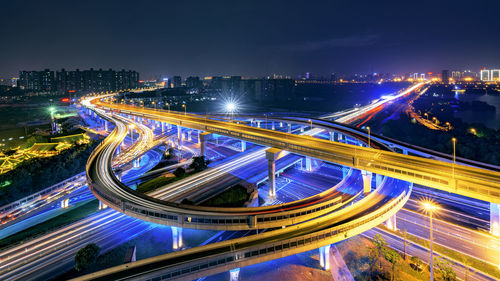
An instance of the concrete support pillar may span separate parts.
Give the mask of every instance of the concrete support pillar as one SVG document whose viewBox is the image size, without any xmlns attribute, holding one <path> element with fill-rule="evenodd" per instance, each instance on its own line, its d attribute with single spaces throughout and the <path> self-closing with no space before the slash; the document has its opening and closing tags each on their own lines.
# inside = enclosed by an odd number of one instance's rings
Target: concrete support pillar
<svg viewBox="0 0 500 281">
<path fill-rule="evenodd" d="M 270 148 L 266 150 L 266 158 L 268 161 L 268 169 L 269 189 L 269 195 L 268 193 L 269 198 L 275 198 L 276 196 L 275 171 L 276 173 L 275 166 L 275 162 L 278 158 L 279 154 L 281 150 L 274 148 Z"/>
<path fill-rule="evenodd" d="M 104 121 L 104 130 L 107 131 L 108 131 L 108 123 L 105 119 Z"/>
<path fill-rule="evenodd" d="M 334 140 L 335 133 L 333 131 L 329 131 L 329 140 L 333 142 Z"/>
<path fill-rule="evenodd" d="M 69 198 L 65 198 L 67 199 L 61 200 L 60 204 L 61 208 L 65 209 L 69 207 Z"/>
<path fill-rule="evenodd" d="M 165 131 L 165 123 L 163 122 L 161 122 L 161 132 L 164 133 Z"/>
<path fill-rule="evenodd" d="M 134 129 L 129 129 L 130 133 L 131 142 L 135 141 L 134 140 L 133 135 L 134 137 L 133 133 L 134 135 Z"/>
<path fill-rule="evenodd" d="M 304 126 L 300 126 L 300 132 L 304 132 Z"/>
<path fill-rule="evenodd" d="M 387 227 L 391 230 L 393 231 L 397 231 L 396 214 L 394 215 L 385 222 L 386 227 Z"/>
<path fill-rule="evenodd" d="M 402 152 L 404 155 L 408 155 L 408 150 L 404 149 L 403 148 Z"/>
<path fill-rule="evenodd" d="M 290 133 L 292 132 L 291 127 L 291 123 L 288 123 L 287 128 L 288 126 L 287 132 Z"/>
<path fill-rule="evenodd" d="M 380 187 L 378 186 L 382 183 L 384 176 L 383 176 L 379 174 L 374 175 L 376 176 L 376 187 Z"/>
<path fill-rule="evenodd" d="M 272 130 L 275 130 L 275 123 L 276 122 L 272 121 Z"/>
<path fill-rule="evenodd" d="M 312 170 L 312 161 L 311 157 L 307 156 L 305 158 L 305 170 L 309 172 L 313 171 Z"/>
<path fill-rule="evenodd" d="M 321 267 L 325 270 L 325 271 L 330 270 L 330 247 L 332 246 L 328 245 L 320 248 L 319 249 L 319 258 Z"/>
<path fill-rule="evenodd" d="M 136 158 L 138 159 L 133 160 L 133 167 L 135 168 L 139 168 L 140 166 L 140 158 Z"/>
<path fill-rule="evenodd" d="M 241 141 L 241 150 L 243 153 L 246 149 L 246 141 L 242 140 Z"/>
<path fill-rule="evenodd" d="M 363 184 L 364 194 L 366 195 L 370 193 L 371 191 L 371 185 L 372 177 L 372 173 L 367 171 L 362 171 Z"/>
<path fill-rule="evenodd" d="M 182 232 L 183 229 L 179 227 L 173 227 L 173 226 L 171 227 L 172 233 L 172 237 L 173 249 L 176 250 L 181 249 L 183 245 Z"/>
<path fill-rule="evenodd" d="M 230 281 L 238 281 L 239 279 L 240 268 L 237 268 L 230 270 Z"/>
<path fill-rule="evenodd" d="M 257 127 L 260 128 L 261 126 L 261 122 L 259 121 L 257 121 Z"/>
<path fill-rule="evenodd" d="M 180 125 L 177 125 L 177 136 L 178 146 L 180 149 L 182 142 L 182 129 Z"/>
<path fill-rule="evenodd" d="M 206 132 L 204 132 L 199 134 L 200 151 L 200 155 L 206 157 L 206 142 L 209 138 L 211 134 L 212 133 Z"/>
<path fill-rule="evenodd" d="M 281 124 L 279 126 L 280 128 L 283 127 L 283 122 L 278 123 Z"/>
<path fill-rule="evenodd" d="M 490 203 L 490 233 L 495 236 L 500 236 L 500 205 L 495 203 Z"/>
<path fill-rule="evenodd" d="M 107 208 L 107 205 L 105 204 L 101 201 L 99 201 L 99 205 L 98 209 L 101 210 Z"/>
<path fill-rule="evenodd" d="M 116 155 L 120 154 L 121 150 L 121 144 L 119 145 L 118 146 L 116 150 Z"/>
<path fill-rule="evenodd" d="M 192 139 L 191 136 L 192 130 L 189 130 L 187 133 L 188 135 L 187 139 L 190 143 Z"/>
</svg>

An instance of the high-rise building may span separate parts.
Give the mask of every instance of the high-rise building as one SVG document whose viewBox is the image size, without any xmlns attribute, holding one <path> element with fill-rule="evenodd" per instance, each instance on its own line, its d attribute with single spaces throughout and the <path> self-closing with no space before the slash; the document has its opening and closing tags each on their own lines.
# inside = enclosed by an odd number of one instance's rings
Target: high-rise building
<svg viewBox="0 0 500 281">
<path fill-rule="evenodd" d="M 199 77 L 195 76 L 196 77 L 191 76 L 189 77 L 187 77 L 185 83 L 186 83 L 186 87 L 191 88 L 198 88 L 196 89 L 202 88 L 202 82 Z"/>
<path fill-rule="evenodd" d="M 490 71 L 491 79 L 491 81 L 495 81 L 496 82 L 500 81 L 500 69 L 494 69 Z"/>
<path fill-rule="evenodd" d="M 441 77 L 442 83 L 447 84 L 449 84 L 449 70 L 442 70 L 442 73 Z"/>
<path fill-rule="evenodd" d="M 490 81 L 490 70 L 488 70 L 484 69 L 480 71 L 480 80 L 483 81 Z"/>
<path fill-rule="evenodd" d="M 74 71 L 67 71 L 63 68 L 55 73 L 49 70 L 39 71 L 20 71 L 20 75 L 18 84 L 26 90 L 36 92 L 65 92 L 69 91 L 84 92 L 92 92 L 113 91 L 137 88 L 139 84 L 139 74 L 135 71 L 127 71 L 123 70 L 119 71 L 110 70 L 96 70 L 92 69 L 81 71 L 78 69 Z"/>
<path fill-rule="evenodd" d="M 177 88 L 182 86 L 182 80 L 181 76 L 174 76 L 172 79 L 171 83 L 171 87 L 173 88 Z"/>
</svg>

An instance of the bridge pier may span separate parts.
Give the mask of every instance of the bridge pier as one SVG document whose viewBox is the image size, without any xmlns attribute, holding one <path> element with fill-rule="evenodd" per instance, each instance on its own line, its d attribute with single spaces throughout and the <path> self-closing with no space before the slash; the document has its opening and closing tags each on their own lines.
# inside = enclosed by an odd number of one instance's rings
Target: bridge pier
<svg viewBox="0 0 500 281">
<path fill-rule="evenodd" d="M 500 236 L 500 205 L 495 203 L 490 203 L 490 233 L 495 236 Z"/>
<path fill-rule="evenodd" d="M 275 130 L 275 123 L 276 122 L 272 121 L 272 130 Z"/>
<path fill-rule="evenodd" d="M 99 200 L 99 203 L 98 210 L 101 210 L 107 208 L 107 205 L 103 203 L 103 202 Z"/>
<path fill-rule="evenodd" d="M 257 127 L 260 128 L 261 128 L 261 121 L 256 121 L 257 123 Z"/>
<path fill-rule="evenodd" d="M 187 139 L 190 143 L 192 139 L 191 136 L 192 130 L 189 130 L 187 133 L 188 135 Z"/>
<path fill-rule="evenodd" d="M 171 229 L 172 233 L 172 237 L 173 249 L 176 250 L 180 249 L 183 245 L 182 234 L 182 228 L 172 226 Z"/>
<path fill-rule="evenodd" d="M 288 126 L 287 131 L 289 133 L 291 133 L 292 132 L 291 127 L 291 123 L 288 123 L 287 128 Z"/>
<path fill-rule="evenodd" d="M 161 124 L 161 132 L 164 133 L 165 131 L 165 123 L 164 122 L 160 122 Z"/>
<path fill-rule="evenodd" d="M 180 125 L 177 125 L 177 136 L 178 148 L 181 148 L 182 140 L 182 129 Z"/>
<path fill-rule="evenodd" d="M 371 191 L 371 190 L 372 172 L 364 171 L 362 171 L 363 185 L 364 194 L 366 195 L 370 193 Z"/>
<path fill-rule="evenodd" d="M 266 150 L 266 158 L 268 161 L 268 168 L 269 188 L 269 193 L 268 195 L 270 199 L 276 197 L 276 193 L 275 174 L 276 170 L 275 165 L 275 161 L 276 161 L 281 150 L 274 148 L 270 148 Z"/>
<path fill-rule="evenodd" d="M 333 142 L 334 141 L 335 133 L 333 131 L 329 131 L 329 140 Z"/>
<path fill-rule="evenodd" d="M 133 167 L 135 168 L 139 168 L 140 166 L 140 159 L 138 158 L 134 160 L 133 161 Z"/>
<path fill-rule="evenodd" d="M 238 281 L 239 279 L 240 268 L 234 268 L 236 269 L 232 269 L 228 272 L 230 272 L 230 281 Z"/>
<path fill-rule="evenodd" d="M 131 141 L 133 142 L 134 138 L 133 140 L 134 129 L 131 128 L 129 129 Z"/>
<path fill-rule="evenodd" d="M 319 259 L 321 267 L 326 271 L 330 269 L 330 254 L 329 256 L 330 248 L 332 246 L 328 245 L 319 248 Z"/>
<path fill-rule="evenodd" d="M 310 172 L 312 171 L 312 161 L 311 157 L 307 156 L 305 158 L 305 171 Z"/>
<path fill-rule="evenodd" d="M 108 131 L 108 123 L 105 119 L 104 121 L 104 130 L 107 131 Z"/>
<path fill-rule="evenodd" d="M 383 176 L 379 174 L 375 174 L 376 180 L 375 178 L 376 182 L 376 187 L 380 187 L 378 186 L 382 183 L 384 176 Z"/>
<path fill-rule="evenodd" d="M 304 126 L 300 126 L 300 132 L 304 132 Z"/>
<path fill-rule="evenodd" d="M 241 141 L 241 152 L 244 152 L 246 149 L 246 141 L 242 140 Z"/>
<path fill-rule="evenodd" d="M 205 157 L 206 159 L 206 142 L 209 138 L 211 134 L 212 133 L 207 132 L 203 132 L 199 134 L 200 151 L 200 155 Z"/>
<path fill-rule="evenodd" d="M 386 227 L 393 231 L 397 231 L 396 214 L 395 214 L 385 222 Z"/>
<path fill-rule="evenodd" d="M 61 203 L 60 205 L 62 209 L 65 209 L 69 207 L 69 198 L 67 198 L 63 200 L 59 203 Z"/>
</svg>

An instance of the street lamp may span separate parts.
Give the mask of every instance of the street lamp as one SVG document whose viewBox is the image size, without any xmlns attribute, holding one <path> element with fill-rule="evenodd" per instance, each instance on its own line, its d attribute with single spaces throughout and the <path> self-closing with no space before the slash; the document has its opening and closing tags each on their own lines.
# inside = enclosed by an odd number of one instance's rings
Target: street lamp
<svg viewBox="0 0 500 281">
<path fill-rule="evenodd" d="M 432 225 L 433 212 L 437 210 L 439 207 L 433 202 L 429 200 L 426 200 L 421 202 L 424 209 L 429 215 L 430 223 L 430 280 L 432 281 L 434 280 L 433 275 L 434 275 L 433 264 L 433 223 Z"/>
<path fill-rule="evenodd" d="M 170 114 L 170 104 L 168 103 L 165 104 L 168 106 L 168 111 Z"/>
<path fill-rule="evenodd" d="M 226 110 L 230 112 L 231 116 L 231 120 L 235 119 L 234 118 L 234 111 L 235 111 L 237 107 L 235 103 L 234 102 L 230 102 L 226 104 Z"/>
<path fill-rule="evenodd" d="M 369 126 L 366 127 L 366 128 L 368 132 L 368 147 L 370 147 L 370 141 L 371 133 L 370 135 L 371 131 Z"/>
<path fill-rule="evenodd" d="M 456 161 L 456 144 L 457 140 L 454 136 L 452 139 L 453 147 L 453 155 L 452 172 L 452 177 L 454 178 L 455 165 Z"/>
<path fill-rule="evenodd" d="M 54 116 L 55 108 L 52 106 L 50 107 L 49 108 L 51 119 L 51 126 L 52 134 L 54 133 L 55 129 Z"/>
<path fill-rule="evenodd" d="M 424 116 L 425 114 L 427 121 L 428 119 L 428 113 L 424 113 Z"/>
<path fill-rule="evenodd" d="M 475 128 L 470 128 L 470 133 L 474 134 L 475 136 L 477 133 L 477 132 Z"/>
<path fill-rule="evenodd" d="M 311 119 L 307 120 L 310 122 L 310 129 L 311 131 L 313 127 L 312 123 L 312 120 Z"/>
<path fill-rule="evenodd" d="M 185 116 L 187 112 L 186 104 L 182 104 L 182 108 L 183 107 L 185 111 Z"/>
<path fill-rule="evenodd" d="M 155 111 L 156 109 L 156 104 L 153 100 L 152 103 L 154 105 Z"/>
</svg>

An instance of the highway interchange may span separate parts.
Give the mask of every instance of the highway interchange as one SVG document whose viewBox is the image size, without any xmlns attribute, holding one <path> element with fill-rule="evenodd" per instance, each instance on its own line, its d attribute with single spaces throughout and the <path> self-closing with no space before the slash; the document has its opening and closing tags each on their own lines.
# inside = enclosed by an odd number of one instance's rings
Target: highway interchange
<svg viewBox="0 0 500 281">
<path fill-rule="evenodd" d="M 265 177 L 265 169 L 259 168 L 252 172 L 245 171 L 244 166 L 250 164 L 254 167 L 258 166 L 261 167 L 263 158 L 263 150 L 256 147 L 252 149 L 249 149 L 249 153 L 240 153 L 239 155 L 244 155 L 248 156 L 247 158 L 240 156 L 237 154 L 235 158 L 219 165 L 215 165 L 210 169 L 204 172 L 199 177 L 202 179 L 195 185 L 200 187 L 201 190 L 210 188 L 215 180 L 216 183 L 219 179 L 222 179 L 224 174 L 233 173 L 237 175 L 237 177 L 243 176 L 242 172 L 247 172 L 247 178 L 260 178 Z M 368 200 L 365 198 L 361 197 L 357 199 L 356 204 L 363 201 L 363 210 L 359 209 L 357 215 L 350 215 L 349 220 L 355 220 L 358 216 L 361 217 L 365 214 L 370 213 L 384 205 L 390 205 L 391 197 L 393 202 L 396 198 L 407 198 L 400 205 L 408 200 L 407 196 L 409 196 L 409 186 L 405 186 L 404 182 L 401 181 L 401 184 L 391 184 L 391 188 L 386 190 L 382 187 L 377 189 L 369 195 L 372 198 L 379 196 L 377 200 Z M 192 196 L 189 198 L 195 198 L 200 195 L 200 190 L 193 190 L 193 184 L 190 185 L 186 182 L 180 181 L 172 186 L 168 186 L 167 188 L 159 190 L 150 195 L 157 197 L 163 200 L 179 201 L 179 199 L 185 196 Z M 323 225 L 320 229 L 314 228 L 309 228 L 306 223 L 300 224 L 304 231 L 296 234 L 300 237 L 307 233 L 308 234 L 313 233 L 317 230 L 323 230 L 332 227 L 334 228 L 346 221 L 347 217 L 343 218 L 341 214 L 333 212 L 328 214 L 325 216 L 318 216 L 318 220 L 328 218 L 328 225 Z M 299 175 L 305 173 L 300 169 L 291 168 L 290 172 L 286 172 L 282 174 L 281 180 L 286 181 L 283 185 L 283 191 L 287 189 L 287 185 L 293 186 L 294 185 L 300 185 L 302 180 L 304 181 L 302 184 L 311 185 L 311 183 L 307 183 L 307 175 Z M 135 223 L 145 225 L 138 220 L 132 219 L 109 210 L 107 210 L 96 214 L 108 219 L 113 213 L 116 217 L 116 221 L 122 220 L 127 220 L 135 222 Z M 288 198 L 281 196 L 288 193 L 280 193 L 280 188 L 278 188 L 278 198 L 280 198 L 284 201 L 269 202 L 269 204 L 284 203 L 301 199 L 300 196 L 305 196 L 301 194 L 295 197 L 292 196 Z M 145 133 L 140 133 L 135 143 L 138 144 L 142 143 L 143 144 L 152 143 L 153 134 Z M 340 192 L 344 191 L 344 194 L 356 194 L 356 190 L 347 190 L 344 188 L 350 188 L 349 186 L 340 184 L 334 188 L 335 192 Z M 398 214 L 398 224 L 403 225 L 409 221 L 407 218 L 408 214 L 404 213 L 410 211 L 403 211 Z M 286 238 L 292 238 L 293 229 L 287 229 L 285 230 L 275 230 L 281 233 L 276 235 L 277 237 L 286 236 Z M 131 149 L 134 156 L 127 159 L 129 161 L 150 149 L 146 149 L 136 149 L 138 150 Z M 113 131 L 110 138 L 116 138 L 117 134 L 113 135 L 113 132 L 120 131 L 120 126 L 123 133 L 127 134 L 127 130 L 126 126 L 123 126 L 116 123 L 118 128 Z M 135 126 L 143 132 L 148 132 L 147 127 L 140 123 L 134 122 Z M 58 238 L 56 239 L 76 239 L 82 243 L 89 240 L 82 239 L 83 235 L 74 237 Z M 108 159 L 111 159 L 116 147 L 112 147 L 107 153 Z M 128 119 L 119 117 L 117 114 L 113 114 L 113 118 L 120 118 L 122 122 L 132 122 Z M 261 245 L 259 235 L 253 235 L 257 237 L 250 239 L 256 240 L 255 245 Z M 341 238 L 337 237 L 333 240 L 329 241 L 325 241 L 325 243 L 332 243 L 332 241 L 341 241 L 337 239 L 345 239 L 346 237 Z M 340 175 L 335 179 L 336 183 L 342 182 L 342 175 Z M 102 181 L 111 182 L 114 180 L 111 176 L 111 179 L 106 177 Z M 425 225 L 425 219 L 426 218 L 420 218 L 419 224 Z M 320 188 L 316 191 L 328 191 L 328 188 Z M 273 231 L 266 231 L 265 235 L 273 235 Z M 476 225 L 484 227 L 484 225 L 480 220 Z M 357 187 L 362 189 L 362 184 L 358 182 Z M 293 154 L 285 156 L 288 157 L 298 157 Z M 18 273 L 22 271 L 23 267 L 18 267 Z M 12 276 L 16 276 L 15 272 L 8 270 L 9 273 L 12 272 Z M 411 206 L 412 199 L 409 200 L 407 205 Z M 380 222 L 388 218 L 386 216 L 380 219 Z M 273 254 L 267 255 L 269 259 L 273 258 Z M 321 134 L 323 130 L 317 130 L 317 134 Z M 353 178 L 356 178 L 359 182 L 359 176 L 354 175 Z M 125 161 L 121 162 L 116 161 L 114 162 L 122 164 L 127 162 Z M 420 230 L 416 230 L 425 232 L 425 226 Z M 217 151 L 213 145 L 211 151 Z M 66 260 L 68 260 L 71 252 L 65 251 L 69 254 Z M 195 141 L 192 146 L 194 149 L 196 146 Z M 164 272 L 171 269 L 163 268 Z M 36 271 L 36 269 L 41 267 L 34 267 L 33 271 Z M 232 181 L 229 181 L 228 185 L 232 185 Z M 312 196 L 315 194 L 311 193 L 306 195 Z M 394 186 L 401 186 L 400 188 L 394 188 Z M 294 188 L 289 188 L 292 193 Z M 31 251 L 28 246 L 26 251 Z M 98 217 L 92 219 L 98 221 Z M 336 218 L 336 224 L 334 221 L 332 218 Z M 115 219 L 109 219 L 114 223 Z M 111 229 L 103 226 L 103 229 Z M 237 251 L 234 247 L 231 251 Z M 171 260 L 168 256 L 165 260 Z M 173 268 L 169 262 L 169 268 Z M 134 147 L 141 147 L 141 145 L 137 145 Z M 120 274 L 126 274 L 126 272 L 121 272 Z M 105 239 L 105 236 L 101 236 L 102 239 Z M 92 239 L 90 235 L 87 239 Z M 37 254 L 29 253 L 33 256 Z M 258 261 L 262 261 L 261 256 Z M 414 216 L 408 215 L 414 219 Z M 0 263 L 0 269 L 3 267 Z M 175 134 L 173 132 L 170 137 Z M 239 167 L 241 171 L 237 171 Z M 92 229 L 91 225 L 88 229 Z M 238 243 L 234 241 L 230 243 Z M 225 246 L 229 242 L 225 242 Z M 225 253 L 225 251 L 221 251 L 221 253 Z M 214 248 L 214 245 L 209 246 Z M 242 163 L 241 166 L 237 164 Z M 318 172 L 322 170 L 319 168 Z M 383 186 L 390 186 L 387 184 Z M 130 225 L 126 223 L 123 225 Z M 145 224 L 150 226 L 152 224 Z M 106 232 L 102 231 L 101 234 Z M 346 207 L 347 210 L 350 207 Z M 290 161 L 295 163 L 293 160 Z M 76 227 L 72 225 L 71 227 Z"/>
</svg>

